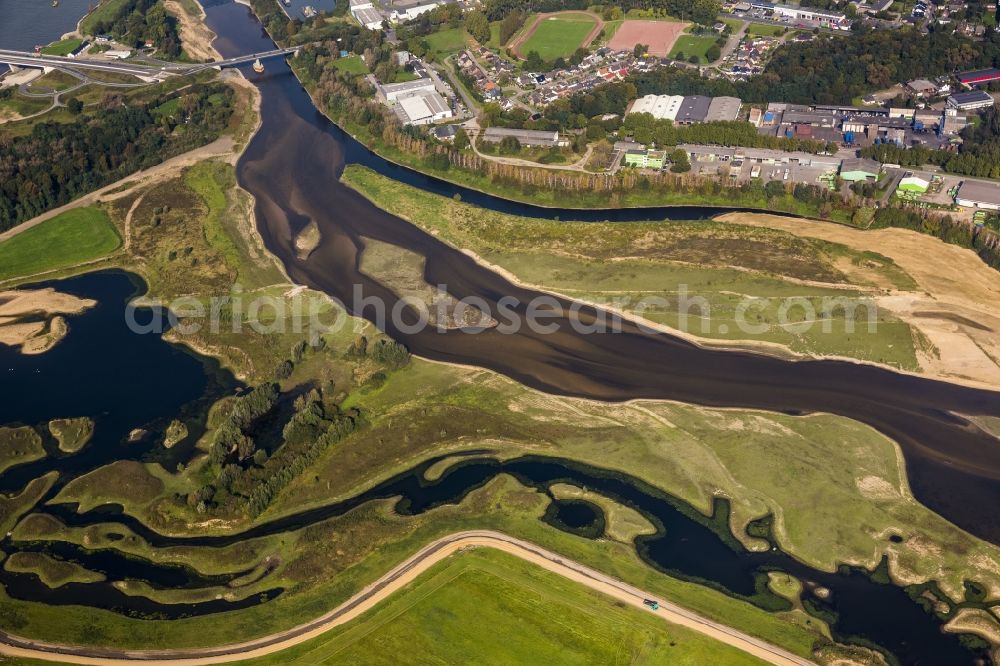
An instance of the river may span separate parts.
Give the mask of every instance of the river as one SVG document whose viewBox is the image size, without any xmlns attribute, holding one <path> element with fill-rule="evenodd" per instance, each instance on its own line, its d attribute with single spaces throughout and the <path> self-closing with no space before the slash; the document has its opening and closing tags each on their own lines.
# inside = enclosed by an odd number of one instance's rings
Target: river
<svg viewBox="0 0 1000 666">
<path fill-rule="evenodd" d="M 798 414 L 828 412 L 862 421 L 899 443 L 905 454 L 911 488 L 921 502 L 970 532 L 1000 544 L 1000 441 L 957 414 L 1000 415 L 1000 394 L 907 375 L 869 365 L 837 361 L 789 361 L 753 353 L 705 349 L 672 335 L 646 332 L 628 322 L 620 334 L 585 335 L 575 332 L 563 317 L 557 333 L 545 334 L 523 328 L 516 336 L 489 330 L 476 334 L 426 329 L 413 334 L 387 322 L 386 330 L 415 354 L 435 360 L 488 368 L 546 392 L 612 401 L 641 398 L 674 400 L 711 406 L 755 408 Z M 502 296 L 514 296 L 520 304 L 516 313 L 523 318 L 537 292 L 521 288 L 412 225 L 380 209 L 338 180 L 346 162 L 360 163 L 386 175 L 443 195 L 460 194 L 464 201 L 502 211 L 563 219 L 687 219 L 713 214 L 714 210 L 682 208 L 587 212 L 545 209 L 511 202 L 443 182 L 386 162 L 360 145 L 323 117 L 285 63 L 270 61 L 264 74 L 243 71 L 262 91 L 262 126 L 238 164 L 239 183 L 255 196 L 258 227 L 267 247 L 283 261 L 291 278 L 352 304 L 353 286 L 360 285 L 364 295 L 392 305 L 399 299 L 390 289 L 358 271 L 365 236 L 400 246 L 426 257 L 426 282 L 446 285 L 455 298 L 482 297 L 494 313 Z M 220 35 L 215 47 L 226 56 L 270 49 L 272 43 L 252 14 L 239 4 L 212 2 L 208 8 L 208 24 Z M 294 235 L 312 220 L 323 234 L 319 247 L 305 260 L 299 258 L 293 244 Z M 584 308 L 580 317 L 588 322 L 601 318 L 595 308 Z M 375 320 L 375 310 L 356 306 L 353 313 Z"/>
</svg>

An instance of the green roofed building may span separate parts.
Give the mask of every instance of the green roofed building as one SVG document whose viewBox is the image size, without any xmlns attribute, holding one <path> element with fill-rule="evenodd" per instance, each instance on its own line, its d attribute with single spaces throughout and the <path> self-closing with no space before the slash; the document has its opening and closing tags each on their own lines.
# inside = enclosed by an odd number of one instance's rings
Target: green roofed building
<svg viewBox="0 0 1000 666">
<path fill-rule="evenodd" d="M 918 194 L 922 194 L 926 193 L 929 187 L 929 182 L 921 178 L 914 176 L 908 176 L 901 180 L 897 188 L 900 191 Z"/>
<path fill-rule="evenodd" d="M 850 182 L 856 182 L 870 180 L 877 180 L 881 170 L 881 165 L 876 161 L 868 159 L 858 158 L 844 159 L 840 171 L 840 177 L 844 180 Z"/>
</svg>

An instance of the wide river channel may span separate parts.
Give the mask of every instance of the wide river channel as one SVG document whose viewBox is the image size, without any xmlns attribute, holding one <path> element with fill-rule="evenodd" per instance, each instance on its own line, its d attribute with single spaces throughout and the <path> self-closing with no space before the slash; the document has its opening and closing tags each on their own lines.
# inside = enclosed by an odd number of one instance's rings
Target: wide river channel
<svg viewBox="0 0 1000 666">
<path fill-rule="evenodd" d="M 627 322 L 622 333 L 584 335 L 557 318 L 558 331 L 544 335 L 526 328 L 516 334 L 423 331 L 409 334 L 387 322 L 386 330 L 419 356 L 491 369 L 546 392 L 612 401 L 646 398 L 797 413 L 830 412 L 865 422 L 901 444 L 914 492 L 922 502 L 974 534 L 1000 543 L 1000 443 L 959 414 L 1000 416 L 1000 394 L 906 375 L 862 364 L 822 361 L 793 362 L 749 353 L 705 349 L 670 335 L 647 332 Z M 637 479 L 564 460 L 529 457 L 500 463 L 482 453 L 429 483 L 424 475 L 432 460 L 346 500 L 267 523 L 241 534 L 184 538 L 161 535 L 109 506 L 82 514 L 63 504 L 44 508 L 72 526 L 119 521 L 158 548 L 172 545 L 215 546 L 295 529 L 341 514 L 372 500 L 398 497 L 397 512 L 412 515 L 457 501 L 503 472 L 545 492 L 554 482 L 567 481 L 607 495 L 637 509 L 658 528 L 657 534 L 636 539 L 643 560 L 668 574 L 707 585 L 774 611 L 788 606 L 762 584 L 767 571 L 781 571 L 833 592 L 829 599 L 805 592 L 811 611 L 823 617 L 839 640 L 875 645 L 903 663 L 968 663 L 974 656 L 956 635 L 940 632 L 942 621 L 913 598 L 916 594 L 857 569 L 828 573 L 811 569 L 778 549 L 750 553 L 727 532 L 726 503 L 720 500 L 711 519 Z M 358 270 L 365 236 L 394 244 L 425 256 L 427 282 L 446 285 L 454 297 L 480 296 L 493 309 L 503 296 L 514 296 L 524 307 L 537 293 L 516 286 L 401 219 L 384 212 L 338 181 L 345 163 L 359 163 L 398 180 L 448 197 L 458 192 L 467 203 L 530 217 L 612 221 L 695 219 L 721 213 L 722 209 L 676 208 L 591 211 L 546 209 L 507 201 L 430 178 L 380 159 L 328 121 L 316 108 L 284 62 L 269 61 L 264 75 L 243 71 L 262 91 L 262 125 L 237 167 L 240 184 L 256 197 L 258 227 L 269 249 L 283 260 L 292 279 L 322 290 L 351 306 L 354 286 L 391 305 L 399 297 Z M 204 402 L 234 386 L 229 373 L 202 367 L 159 340 L 132 341 L 115 314 L 137 287 L 124 273 L 102 273 L 61 282 L 58 288 L 99 300 L 99 308 L 70 319 L 72 335 L 41 361 L 2 355 L 11 365 L 5 386 L 28 380 L 34 388 L 17 393 L 0 413 L 0 420 L 35 423 L 66 415 L 94 414 L 107 435 L 79 459 L 41 462 L 13 469 L 0 484 L 8 490 L 54 467 L 70 476 L 121 457 L 147 457 L 150 448 L 140 444 L 131 455 L 120 443 L 128 428 Z M 0 571 L 0 579 L 11 596 L 54 604 L 83 604 L 141 616 L 177 616 L 214 613 L 268 600 L 284 592 L 278 587 L 238 603 L 165 604 L 120 594 L 109 583 L 71 584 L 51 591 L 31 576 Z M 42 550 L 116 578 L 143 579 L 156 588 L 199 588 L 222 584 L 246 572 L 207 578 L 191 570 L 55 542 L 48 544 L 13 543 L 6 538 L 2 550 Z M 205 2 L 210 26 L 220 36 L 215 46 L 226 56 L 266 50 L 274 45 L 246 7 L 226 0 Z M 546 519 L 561 528 L 584 533 L 595 506 L 556 502 Z M 319 225 L 322 243 L 306 260 L 300 259 L 293 245 L 294 235 L 311 221 Z M 157 371 L 133 378 L 131 358 L 155 358 Z M 103 345 L 108 353 L 122 353 L 122 361 L 101 362 L 101 337 L 109 331 L 122 335 Z M 90 393 L 72 394 L 94 376 L 112 377 Z M 62 387 L 48 404 L 36 398 L 55 383 Z M 583 319 L 598 319 L 598 310 L 583 308 Z M 354 313 L 372 319 L 375 313 L 359 306 Z M 51 377 L 29 377 L 49 370 Z"/>
<path fill-rule="evenodd" d="M 641 398 L 669 399 L 712 406 L 756 408 L 793 413 L 829 412 L 863 421 L 899 443 L 905 453 L 911 488 L 920 501 L 976 535 L 1000 544 L 1000 441 L 957 414 L 1000 416 L 1000 394 L 906 375 L 868 365 L 834 361 L 789 361 L 758 354 L 708 349 L 667 334 L 650 333 L 628 323 L 616 334 L 580 334 L 564 319 L 556 318 L 557 332 L 543 334 L 523 326 L 516 335 L 487 329 L 475 334 L 454 330 L 440 332 L 431 326 L 415 333 L 385 321 L 386 330 L 416 354 L 436 360 L 489 368 L 546 392 L 613 401 Z M 722 211 L 717 209 L 677 208 L 586 211 L 542 208 L 512 202 L 427 177 L 379 158 L 325 119 L 284 62 L 269 61 L 265 74 L 244 73 L 262 90 L 262 126 L 238 165 L 239 182 L 257 198 L 258 227 L 269 249 L 283 260 L 292 279 L 336 296 L 358 315 L 377 321 L 377 312 L 354 299 L 357 285 L 364 297 L 392 305 L 400 299 L 389 289 L 358 270 L 365 236 L 397 245 L 426 257 L 426 282 L 445 285 L 455 298 L 480 297 L 495 314 L 501 297 L 514 297 L 521 318 L 537 292 L 517 287 L 464 254 L 381 209 L 338 181 L 345 163 L 359 163 L 398 180 L 447 196 L 459 193 L 466 202 L 501 211 L 564 220 L 640 220 L 699 219 Z M 215 46 L 226 56 L 268 50 L 273 43 L 245 7 L 229 2 L 209 2 L 208 23 L 219 36 Z M 304 261 L 294 247 L 295 234 L 312 221 L 319 227 L 323 241 Z M 596 309 L 584 307 L 579 318 L 588 323 L 601 316 Z M 571 303 L 559 300 L 567 312 Z"/>
</svg>

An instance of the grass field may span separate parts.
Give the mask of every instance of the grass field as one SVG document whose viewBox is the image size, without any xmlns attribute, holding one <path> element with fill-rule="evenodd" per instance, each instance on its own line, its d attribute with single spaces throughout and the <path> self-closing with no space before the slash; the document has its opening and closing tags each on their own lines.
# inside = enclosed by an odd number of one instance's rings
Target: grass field
<svg viewBox="0 0 1000 666">
<path fill-rule="evenodd" d="M 700 64 L 704 64 L 708 62 L 706 52 L 716 43 L 717 37 L 713 36 L 699 36 L 686 34 L 678 37 L 669 54 L 670 58 L 687 61 L 692 56 L 697 56 Z"/>
<path fill-rule="evenodd" d="M 751 23 L 748 28 L 747 33 L 752 35 L 773 36 L 784 34 L 787 29 L 781 26 L 766 24 Z"/>
<path fill-rule="evenodd" d="M 431 51 L 442 56 L 445 56 L 462 50 L 467 45 L 468 35 L 463 28 L 453 28 L 432 33 L 425 37 L 430 46 Z"/>
<path fill-rule="evenodd" d="M 0 280 L 37 274 L 69 267 L 105 256 L 118 248 L 122 242 L 105 212 L 97 207 L 89 207 L 70 210 L 25 231 L 0 243 Z"/>
<path fill-rule="evenodd" d="M 744 653 L 685 628 L 669 624 L 647 612 L 621 604 L 583 586 L 510 555 L 489 548 L 464 552 L 434 566 L 414 583 L 356 621 L 302 645 L 267 658 L 243 663 L 249 665 L 278 664 L 427 664 L 491 663 L 504 664 L 550 663 L 557 664 L 667 663 L 678 666 L 712 663 L 720 666 L 764 663 Z"/>
<path fill-rule="evenodd" d="M 343 58 L 339 58 L 334 61 L 334 65 L 337 70 L 351 74 L 360 75 L 367 74 L 369 70 L 359 55 L 353 55 Z"/>
<path fill-rule="evenodd" d="M 71 38 L 58 41 L 51 44 L 41 49 L 41 53 L 46 55 L 61 56 L 65 56 L 73 52 L 81 45 L 83 40 L 78 38 Z"/>
<path fill-rule="evenodd" d="M 583 14 L 576 13 L 556 15 L 542 19 L 528 39 L 519 46 L 520 53 L 525 56 L 532 51 L 536 51 L 543 60 L 551 61 L 559 57 L 568 57 L 578 48 L 582 46 L 583 42 L 596 25 L 596 19 Z"/>
<path fill-rule="evenodd" d="M 80 31 L 86 35 L 93 35 L 95 25 L 101 22 L 107 22 L 111 21 L 121 7 L 125 4 L 126 0 L 103 0 L 96 9 L 87 15 L 80 23 Z"/>
</svg>

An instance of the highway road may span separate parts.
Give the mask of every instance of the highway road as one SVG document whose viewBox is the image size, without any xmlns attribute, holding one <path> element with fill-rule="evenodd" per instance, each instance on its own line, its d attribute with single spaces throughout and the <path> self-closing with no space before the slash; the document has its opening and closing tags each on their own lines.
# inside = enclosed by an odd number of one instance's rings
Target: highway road
<svg viewBox="0 0 1000 666">
<path fill-rule="evenodd" d="M 265 60 L 271 58 L 284 56 L 296 52 L 300 47 L 292 47 L 241 56 L 224 60 L 206 63 L 190 64 L 171 63 L 158 66 L 141 65 L 126 61 L 83 57 L 54 56 L 4 49 L 0 49 L 0 62 L 20 67 L 51 68 L 71 71 L 82 70 L 93 70 L 119 73 L 148 78 L 161 78 L 165 76 L 193 74 L 208 69 L 230 67 L 248 63 L 258 59 Z"/>
<path fill-rule="evenodd" d="M 110 666 L 141 663 L 150 666 L 190 666 L 231 662 L 270 655 L 317 637 L 331 629 L 354 620 L 416 579 L 421 573 L 460 550 L 472 547 L 490 547 L 511 554 L 659 617 L 667 622 L 683 626 L 735 647 L 772 664 L 780 666 L 811 666 L 812 662 L 762 640 L 706 618 L 670 602 L 536 545 L 498 532 L 485 530 L 459 532 L 434 541 L 343 603 L 317 619 L 289 630 L 243 643 L 211 648 L 151 651 L 108 649 L 62 645 L 25 639 L 0 632 L 0 654 L 65 663 Z M 654 611 L 643 605 L 643 599 L 658 599 L 659 609 Z"/>
</svg>

